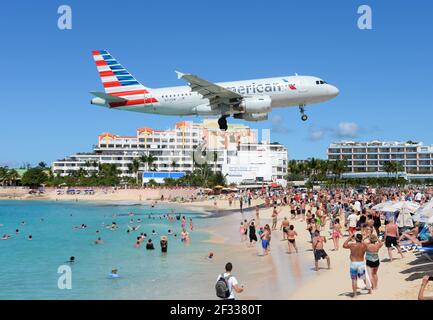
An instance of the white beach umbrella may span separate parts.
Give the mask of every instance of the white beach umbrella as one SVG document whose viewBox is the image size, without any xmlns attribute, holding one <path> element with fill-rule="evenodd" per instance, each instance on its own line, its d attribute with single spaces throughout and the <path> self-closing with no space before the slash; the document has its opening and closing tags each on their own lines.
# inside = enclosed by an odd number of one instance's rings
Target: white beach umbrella
<svg viewBox="0 0 433 320">
<path fill-rule="evenodd" d="M 409 227 L 411 228 L 414 226 L 412 217 L 411 212 L 406 209 L 402 209 L 399 214 L 396 223 L 399 228 Z"/>
<path fill-rule="evenodd" d="M 406 211 L 412 213 L 416 212 L 420 206 L 418 203 L 409 201 L 397 201 L 395 202 L 391 201 L 387 201 L 385 202 L 377 205 L 372 208 L 378 211 L 391 212 L 401 211 L 399 212 Z"/>
<path fill-rule="evenodd" d="M 392 201 L 385 201 L 387 202 L 383 202 L 376 205 L 371 208 L 377 211 L 389 211 L 387 210 L 383 210 L 383 208 L 388 208 L 394 204 L 394 202 Z"/>
<path fill-rule="evenodd" d="M 412 218 L 415 222 L 416 221 L 429 224 L 433 223 L 433 200 L 429 202 L 422 207 L 417 210 L 415 214 Z"/>
</svg>

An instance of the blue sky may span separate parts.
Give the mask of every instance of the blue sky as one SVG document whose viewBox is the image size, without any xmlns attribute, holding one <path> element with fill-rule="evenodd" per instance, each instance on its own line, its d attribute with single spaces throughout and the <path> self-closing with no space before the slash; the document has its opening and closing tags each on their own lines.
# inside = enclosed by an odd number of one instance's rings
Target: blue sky
<svg viewBox="0 0 433 320">
<path fill-rule="evenodd" d="M 66 0 L 62 1 L 36 1 L 4 2 L 0 13 L 1 107 L 0 133 L 1 137 L 0 165 L 19 165 L 26 162 L 52 161 L 79 151 L 88 151 L 97 141 L 97 135 L 105 131 L 132 136 L 138 127 L 147 126 L 164 129 L 173 126 L 181 117 L 168 117 L 110 110 L 90 105 L 90 92 L 103 90 L 90 53 L 92 49 L 107 49 L 140 81 L 151 88 L 185 84 L 177 79 L 174 70 L 194 73 L 211 81 L 226 81 L 295 74 L 320 76 L 340 89 L 340 96 L 328 102 L 307 107 L 308 122 L 301 122 L 297 107 L 272 111 L 268 122 L 250 123 L 253 128 L 271 128 L 272 140 L 282 142 L 289 148 L 289 158 L 326 157 L 326 147 L 330 142 L 343 139 L 363 140 L 368 139 L 414 140 L 433 145 L 431 122 L 433 115 L 433 44 L 431 40 L 433 28 L 433 2 L 421 0 L 410 1 L 313 1 L 163 1 L 79 1 Z M 72 7 L 73 30 L 60 31 L 57 27 L 57 7 L 65 3 Z M 358 7 L 363 4 L 371 5 L 373 13 L 373 30 L 357 29 Z M 200 120 L 188 116 L 185 120 Z"/>
</svg>

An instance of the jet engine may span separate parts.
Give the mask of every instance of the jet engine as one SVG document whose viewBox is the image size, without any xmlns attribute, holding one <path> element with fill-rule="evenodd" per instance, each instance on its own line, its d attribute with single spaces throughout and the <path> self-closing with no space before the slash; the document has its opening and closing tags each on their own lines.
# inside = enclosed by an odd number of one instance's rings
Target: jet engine
<svg viewBox="0 0 433 320">
<path fill-rule="evenodd" d="M 233 117 L 238 119 L 242 119 L 248 121 L 256 121 L 254 122 L 262 121 L 266 121 L 268 118 L 268 114 L 266 113 L 243 113 L 241 114 L 234 114 Z"/>
<path fill-rule="evenodd" d="M 244 98 L 242 102 L 239 105 L 239 109 L 246 113 L 252 114 L 259 113 L 267 113 L 271 111 L 272 110 L 271 103 L 272 102 L 270 97 L 266 95 L 259 95 L 261 96 L 256 96 L 248 97 Z"/>
</svg>

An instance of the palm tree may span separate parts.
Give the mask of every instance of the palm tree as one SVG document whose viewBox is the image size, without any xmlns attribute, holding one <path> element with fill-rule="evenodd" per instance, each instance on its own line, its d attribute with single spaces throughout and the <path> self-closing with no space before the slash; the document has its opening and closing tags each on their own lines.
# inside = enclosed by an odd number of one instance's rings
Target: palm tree
<svg viewBox="0 0 433 320">
<path fill-rule="evenodd" d="M 151 168 L 153 164 L 157 159 L 157 158 L 153 156 L 150 153 L 147 157 L 147 159 L 148 167 Z"/>
<path fill-rule="evenodd" d="M 141 163 L 140 160 L 136 159 L 133 159 L 132 163 L 130 163 L 131 166 L 128 165 L 128 169 L 134 173 L 136 177 L 136 183 L 138 186 L 139 182 L 139 171 Z"/>
<path fill-rule="evenodd" d="M 173 170 L 174 172 L 177 164 L 175 160 L 174 159 L 171 163 L 172 172 Z"/>
<path fill-rule="evenodd" d="M 38 163 L 38 167 L 43 168 L 43 169 L 47 167 L 47 164 L 44 162 L 42 161 Z"/>
<path fill-rule="evenodd" d="M 146 155 L 142 155 L 142 157 L 141 155 L 139 159 L 140 161 L 140 162 L 146 166 L 145 170 L 149 170 L 147 168 L 148 160 L 148 156 Z"/>
<path fill-rule="evenodd" d="M 5 181 L 7 176 L 8 169 L 5 167 L 0 167 L 0 183 L 4 184 Z"/>
<path fill-rule="evenodd" d="M 8 175 L 9 181 L 10 181 L 12 185 L 16 185 L 16 181 L 20 178 L 20 176 L 16 170 L 15 169 L 11 169 L 8 171 Z"/>
<path fill-rule="evenodd" d="M 382 168 L 386 173 L 387 171 L 388 176 L 393 172 L 394 168 L 393 163 L 392 165 L 392 161 L 388 161 L 383 164 Z"/>
<path fill-rule="evenodd" d="M 336 177 L 337 175 L 340 180 L 341 178 L 342 173 L 343 173 L 347 171 L 347 165 L 346 161 L 342 160 L 337 160 L 333 161 L 330 161 L 329 166 L 330 164 L 330 170 Z"/>
</svg>

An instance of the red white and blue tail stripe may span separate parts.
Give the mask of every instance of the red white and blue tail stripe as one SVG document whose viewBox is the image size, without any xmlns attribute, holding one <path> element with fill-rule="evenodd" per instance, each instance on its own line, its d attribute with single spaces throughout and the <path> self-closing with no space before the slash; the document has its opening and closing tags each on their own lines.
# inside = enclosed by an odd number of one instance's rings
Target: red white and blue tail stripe
<svg viewBox="0 0 433 320">
<path fill-rule="evenodd" d="M 150 92 L 149 88 L 145 87 L 139 82 L 106 50 L 93 50 L 92 54 L 104 88 L 106 94 L 112 97 L 119 97 L 118 101 L 111 99 L 113 101 L 107 101 L 110 107 L 133 106 L 142 105 L 154 102 L 158 102 L 153 98 L 145 98 Z"/>
</svg>

